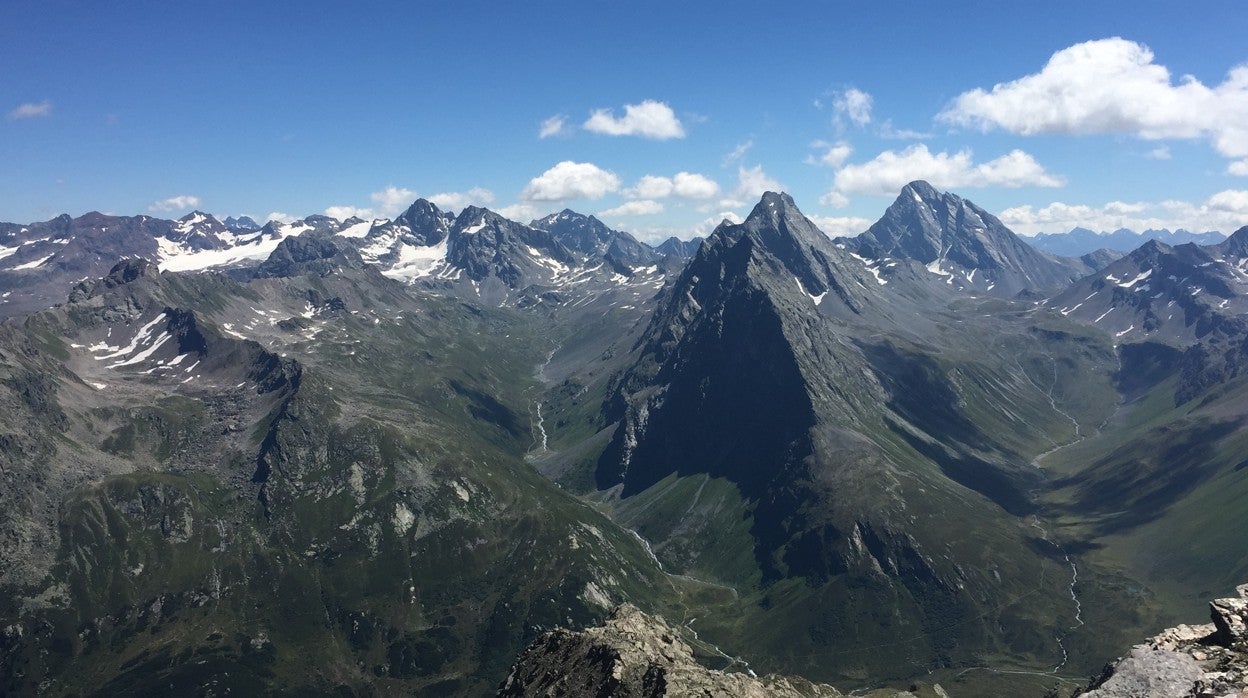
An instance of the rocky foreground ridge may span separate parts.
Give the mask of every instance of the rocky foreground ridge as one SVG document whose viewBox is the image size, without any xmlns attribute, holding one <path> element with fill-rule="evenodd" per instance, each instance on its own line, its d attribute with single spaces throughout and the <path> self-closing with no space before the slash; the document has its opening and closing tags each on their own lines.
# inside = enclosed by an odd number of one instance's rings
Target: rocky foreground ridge
<svg viewBox="0 0 1248 698">
<path fill-rule="evenodd" d="M 646 614 L 629 603 L 617 607 L 604 625 L 577 632 L 559 628 L 541 635 L 520 656 L 497 695 L 510 698 L 541 696 L 611 696 L 621 698 L 696 697 L 785 698 L 819 698 L 844 696 L 836 688 L 797 677 L 770 675 L 759 678 L 751 673 L 731 673 L 706 668 L 695 661 L 692 647 L 663 618 Z M 872 698 L 949 698 L 940 686 L 915 686 L 909 691 L 881 690 L 853 694 Z"/>
<path fill-rule="evenodd" d="M 1238 698 L 1248 695 L 1248 583 L 1237 587 L 1238 598 L 1216 599 L 1209 604 L 1213 623 L 1193 626 L 1183 625 L 1168 629 L 1143 644 L 1135 646 L 1128 655 L 1106 669 L 1084 696 L 1090 698 Z"/>
</svg>

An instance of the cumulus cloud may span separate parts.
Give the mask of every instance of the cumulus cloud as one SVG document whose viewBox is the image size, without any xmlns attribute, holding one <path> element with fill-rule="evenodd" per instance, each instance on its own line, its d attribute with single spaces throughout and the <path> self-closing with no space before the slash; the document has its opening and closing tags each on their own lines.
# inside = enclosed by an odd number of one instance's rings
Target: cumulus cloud
<svg viewBox="0 0 1248 698">
<path fill-rule="evenodd" d="M 683 126 L 671 108 L 665 103 L 652 100 L 646 100 L 638 104 L 625 106 L 625 114 L 617 119 L 612 110 L 604 109 L 594 110 L 582 126 L 586 130 L 611 136 L 637 136 L 657 140 L 665 140 L 685 137 L 685 132 Z"/>
<path fill-rule="evenodd" d="M 550 211 L 539 209 L 530 203 L 517 203 L 497 209 L 497 213 L 507 219 L 524 222 L 533 220 L 541 217 Z"/>
<path fill-rule="evenodd" d="M 1221 212 L 1231 213 L 1241 217 L 1248 216 L 1248 191 L 1242 190 L 1224 190 L 1213 195 L 1207 200 L 1206 204 L 1210 209 Z"/>
<path fill-rule="evenodd" d="M 565 115 L 555 115 L 544 120 L 541 124 L 539 130 L 539 138 L 544 139 L 557 136 L 566 135 L 569 131 Z"/>
<path fill-rule="evenodd" d="M 739 224 L 744 222 L 744 218 L 735 212 L 731 211 L 722 211 L 717 214 L 707 218 L 692 227 L 692 235 L 705 237 L 715 230 L 717 227 L 726 221 L 732 224 Z"/>
<path fill-rule="evenodd" d="M 807 217 L 821 230 L 830 237 L 855 236 L 861 233 L 871 226 L 872 220 L 859 217 L 832 217 L 811 215 Z"/>
<path fill-rule="evenodd" d="M 405 210 L 419 197 L 418 193 L 410 189 L 391 185 L 384 189 L 370 194 L 370 199 L 375 205 L 371 207 L 364 207 L 348 205 L 338 205 L 330 206 L 325 209 L 325 215 L 341 220 L 355 216 L 363 219 L 382 218 L 393 218 Z M 441 209 L 454 212 L 470 205 L 486 206 L 494 201 L 495 195 L 489 190 L 477 186 L 465 192 L 443 192 L 425 197 Z"/>
<path fill-rule="evenodd" d="M 374 218 L 374 211 L 370 208 L 365 208 L 346 205 L 328 206 L 324 212 L 325 215 L 340 221 L 355 217 L 367 220 Z"/>
<path fill-rule="evenodd" d="M 836 94 L 833 100 L 833 108 L 838 117 L 848 118 L 851 122 L 858 126 L 865 126 L 871 122 L 871 113 L 873 101 L 872 97 L 867 93 L 854 87 L 850 87 Z"/>
<path fill-rule="evenodd" d="M 813 141 L 810 147 L 822 151 L 823 153 L 807 155 L 806 164 L 819 165 L 835 168 L 840 167 L 853 154 L 853 148 L 846 141 L 839 141 L 833 144 L 822 140 Z"/>
<path fill-rule="evenodd" d="M 1064 232 L 1078 226 L 1098 231 L 1128 228 L 1139 231 L 1164 228 L 1172 230 L 1182 228 L 1196 231 L 1215 230 L 1230 233 L 1248 223 L 1248 190 L 1223 190 L 1198 203 L 1170 200 L 1155 202 L 1111 202 L 1097 206 L 1057 202 L 1038 208 L 1028 205 L 1010 208 L 1001 212 L 1000 219 L 1015 231 L 1025 235 L 1033 235 L 1040 232 Z"/>
<path fill-rule="evenodd" d="M 673 194 L 678 197 L 690 199 L 708 199 L 717 195 L 720 190 L 719 185 L 713 180 L 701 174 L 685 172 L 677 172 L 673 179 Z"/>
<path fill-rule="evenodd" d="M 579 163 L 571 161 L 562 161 L 531 180 L 521 194 L 522 198 L 531 201 L 559 201 L 573 199 L 599 199 L 607 194 L 619 190 L 621 182 L 618 176 L 591 163 Z"/>
<path fill-rule="evenodd" d="M 660 213 L 664 211 L 664 206 L 655 200 L 642 200 L 628 201 L 618 206 L 599 212 L 598 216 L 602 217 L 619 216 L 627 216 L 650 215 Z"/>
<path fill-rule="evenodd" d="M 1147 46 L 1120 38 L 1084 42 L 1056 52 L 1039 72 L 993 86 L 992 90 L 976 89 L 957 96 L 937 118 L 946 123 L 988 130 L 999 129 L 1023 135 L 1126 133 L 1145 139 L 1208 139 L 1218 153 L 1229 158 L 1248 159 L 1248 65 L 1233 67 L 1221 84 L 1209 87 L 1190 75 L 1174 81 L 1167 67 L 1154 62 L 1154 54 Z"/>
<path fill-rule="evenodd" d="M 154 202 L 149 206 L 149 210 L 156 212 L 166 212 L 179 211 L 198 207 L 201 203 L 200 197 L 192 195 L 180 195 L 171 197 Z"/>
<path fill-rule="evenodd" d="M 826 193 L 819 198 L 819 203 L 830 206 L 834 208 L 844 208 L 849 204 L 849 200 L 846 195 L 834 189 Z"/>
<path fill-rule="evenodd" d="M 899 152 L 890 150 L 881 153 L 868 162 L 847 165 L 838 170 L 834 176 L 833 192 L 841 197 L 855 193 L 885 195 L 894 194 L 909 182 L 918 179 L 926 180 L 938 188 L 972 188 L 993 186 L 1015 188 L 1026 186 L 1059 187 L 1065 183 L 1061 177 L 1049 173 L 1030 155 L 1018 149 L 988 162 L 974 163 L 971 150 L 965 149 L 953 154 L 942 152 L 932 153 L 924 144 L 917 144 Z"/>
<path fill-rule="evenodd" d="M 276 212 L 271 212 L 263 218 L 266 222 L 291 223 L 298 219 L 294 216 L 287 213 L 274 211 Z"/>
<path fill-rule="evenodd" d="M 50 116 L 52 111 L 52 101 L 45 100 L 41 102 L 23 103 L 8 112 L 8 118 L 11 120 L 16 120 L 45 117 Z"/>
<path fill-rule="evenodd" d="M 1236 176 L 1248 176 L 1248 158 L 1230 163 L 1227 167 L 1227 173 Z"/>
<path fill-rule="evenodd" d="M 634 186 L 624 191 L 627 197 L 641 199 L 658 199 L 672 196 L 689 199 L 699 200 L 712 198 L 719 194 L 720 188 L 715 181 L 703 175 L 681 171 L 672 177 L 649 175 L 642 176 Z"/>
<path fill-rule="evenodd" d="M 761 165 L 757 165 L 751 168 L 738 166 L 738 184 L 729 195 L 730 200 L 720 203 L 726 208 L 738 207 L 745 204 L 751 204 L 763 194 L 768 191 L 783 191 L 783 185 L 765 173 Z"/>
<path fill-rule="evenodd" d="M 486 188 L 475 187 L 465 192 L 443 192 L 427 197 L 430 202 L 442 209 L 450 211 L 459 211 L 469 206 L 479 206 L 484 207 L 490 205 L 495 199 L 494 193 Z"/>
<path fill-rule="evenodd" d="M 383 190 L 370 194 L 370 198 L 376 205 L 377 214 L 384 217 L 391 218 L 406 209 L 417 197 L 417 193 L 409 189 L 391 185 Z"/>
</svg>

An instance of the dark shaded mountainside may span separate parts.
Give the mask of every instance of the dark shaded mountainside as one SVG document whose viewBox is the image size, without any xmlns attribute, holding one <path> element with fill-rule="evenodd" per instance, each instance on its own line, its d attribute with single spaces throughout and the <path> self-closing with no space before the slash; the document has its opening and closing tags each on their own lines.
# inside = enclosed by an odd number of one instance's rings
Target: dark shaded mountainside
<svg viewBox="0 0 1248 698">
<path fill-rule="evenodd" d="M 1065 307 L 997 296 L 1046 292 L 1072 267 L 1032 256 L 996 228 L 995 218 L 952 196 L 914 184 L 892 208 L 940 221 L 938 272 L 902 246 L 875 259 L 849 241 L 830 241 L 783 194 L 767 193 L 742 224 L 722 223 L 683 263 L 569 210 L 527 226 L 467 207 L 455 217 L 419 200 L 393 222 L 310 220 L 268 230 L 226 229 L 228 273 L 163 272 L 136 259 L 75 285 L 62 305 L 0 324 L 0 692 L 81 695 L 156 691 L 482 695 L 504 684 L 519 652 L 556 626 L 587 628 L 605 619 L 622 601 L 665 617 L 672 648 L 687 648 L 701 664 L 727 672 L 710 680 L 752 686 L 743 673 L 784 673 L 789 686 L 904 687 L 921 677 L 954 695 L 1070 693 L 1146 628 L 1163 624 L 1196 604 L 1200 591 L 1248 579 L 1236 503 L 1248 496 L 1248 379 L 1231 328 L 1240 322 L 1237 295 L 1201 305 L 1213 330 L 1132 341 Z M 705 676 L 680 649 L 645 678 L 677 670 Z M 1240 269 L 1240 234 L 1206 255 Z M 273 246 L 263 260 L 238 256 L 240 245 Z M 573 633 L 554 643 L 574 656 L 583 643 Z M 1127 278 L 1109 267 L 1078 282 Z"/>
</svg>

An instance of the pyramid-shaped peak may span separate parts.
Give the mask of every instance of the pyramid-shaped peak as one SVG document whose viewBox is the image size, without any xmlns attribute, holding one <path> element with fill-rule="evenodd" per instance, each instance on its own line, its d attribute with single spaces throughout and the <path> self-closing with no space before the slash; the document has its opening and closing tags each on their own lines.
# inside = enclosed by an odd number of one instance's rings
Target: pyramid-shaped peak
<svg viewBox="0 0 1248 698">
<path fill-rule="evenodd" d="M 804 218 L 794 201 L 787 193 L 769 191 L 764 193 L 744 222 L 745 227 L 754 228 L 760 225 L 773 225 L 780 219 L 793 217 Z"/>
<path fill-rule="evenodd" d="M 493 221 L 499 219 L 504 219 L 501 215 L 487 208 L 471 205 L 464 208 L 460 213 L 457 219 L 459 221 Z"/>
<path fill-rule="evenodd" d="M 768 191 L 761 196 L 759 206 L 790 208 L 797 209 L 796 205 L 789 193 Z"/>
<path fill-rule="evenodd" d="M 925 180 L 914 180 L 903 187 L 899 198 L 920 198 L 924 200 L 938 199 L 946 194 L 938 190 Z"/>
<path fill-rule="evenodd" d="M 440 216 L 443 212 L 434 204 L 428 200 L 423 198 L 418 198 L 409 206 L 400 217 L 409 218 L 420 216 Z"/>
</svg>

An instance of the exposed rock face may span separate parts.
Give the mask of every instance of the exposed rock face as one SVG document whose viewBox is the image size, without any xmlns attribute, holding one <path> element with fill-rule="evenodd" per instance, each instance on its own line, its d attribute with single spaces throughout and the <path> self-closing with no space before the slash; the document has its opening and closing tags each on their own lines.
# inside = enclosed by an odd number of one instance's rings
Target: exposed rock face
<svg viewBox="0 0 1248 698">
<path fill-rule="evenodd" d="M 1198 698 L 1248 695 L 1248 584 L 1237 586 L 1238 598 L 1216 599 L 1210 605 L 1213 624 L 1194 626 L 1182 625 L 1169 629 L 1131 650 L 1130 654 L 1105 670 L 1084 695 L 1093 698 Z"/>
<path fill-rule="evenodd" d="M 1248 583 L 1237 587 L 1239 598 L 1218 599 L 1210 603 L 1213 622 L 1217 630 L 1215 641 L 1221 645 L 1242 650 L 1248 650 Z"/>
<path fill-rule="evenodd" d="M 580 632 L 558 629 L 545 633 L 523 652 L 497 695 L 515 698 L 525 696 L 605 696 L 639 698 L 710 696 L 804 698 L 843 696 L 841 692 L 827 684 L 816 684 L 802 678 L 771 675 L 759 678 L 750 673 L 729 673 L 705 668 L 694 661 L 693 650 L 672 627 L 661 618 L 645 614 L 630 604 L 624 604 L 615 610 L 605 624 Z M 920 695 L 947 696 L 938 685 L 919 689 L 920 693 L 887 691 L 870 693 L 879 698 L 915 698 Z"/>
<path fill-rule="evenodd" d="M 914 181 L 904 187 L 895 202 L 887 209 L 882 218 L 857 237 L 837 239 L 850 250 L 871 260 L 915 260 L 943 282 L 956 288 L 1011 298 L 1021 292 L 1031 293 L 1061 289 L 1094 270 L 1099 258 L 1078 259 L 1059 257 L 1034 249 L 987 211 L 954 194 L 940 192 L 925 181 Z"/>
</svg>

